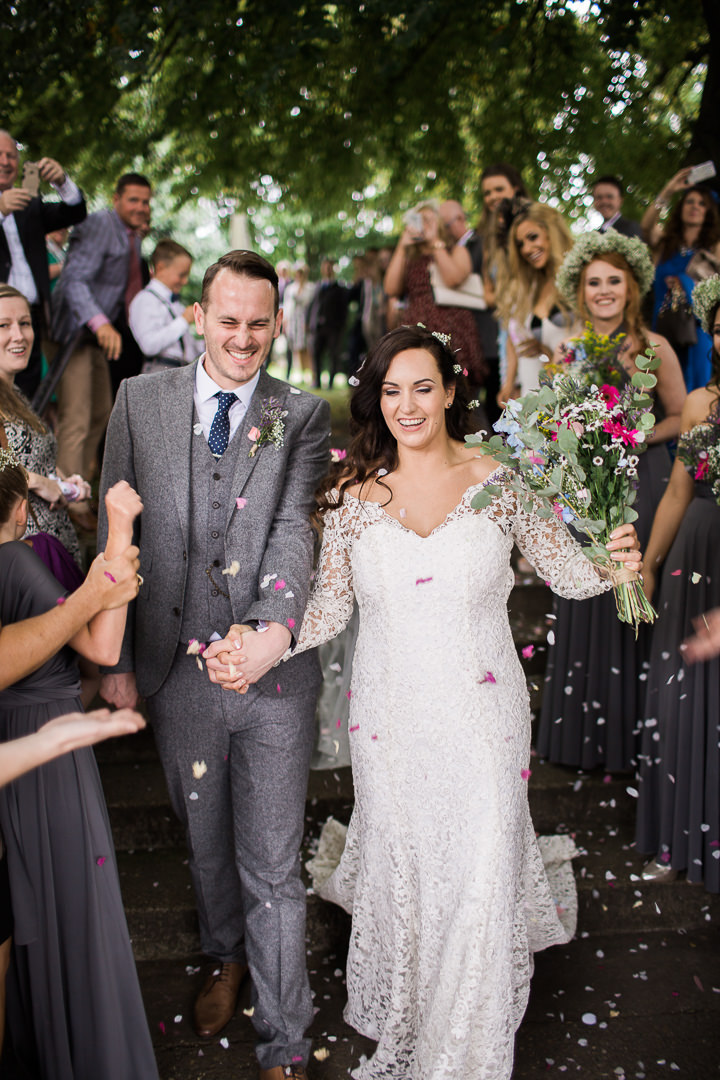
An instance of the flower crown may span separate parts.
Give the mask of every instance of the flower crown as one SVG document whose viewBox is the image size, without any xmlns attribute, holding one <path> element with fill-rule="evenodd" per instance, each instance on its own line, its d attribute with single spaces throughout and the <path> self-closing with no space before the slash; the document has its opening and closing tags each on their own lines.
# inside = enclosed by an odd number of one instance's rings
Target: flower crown
<svg viewBox="0 0 720 1080">
<path fill-rule="evenodd" d="M 0 447 L 0 473 L 6 469 L 4 468 L 16 467 L 20 467 L 21 463 L 12 450 L 8 448 L 4 448 Z"/>
<path fill-rule="evenodd" d="M 712 337 L 712 329 L 711 322 L 716 309 L 720 301 L 720 275 L 714 275 L 697 284 L 693 292 L 692 301 L 694 311 L 704 331 Z"/>
<path fill-rule="evenodd" d="M 583 268 L 593 260 L 611 252 L 616 252 L 623 257 L 630 267 L 639 287 L 641 296 L 645 295 L 651 287 L 654 277 L 654 267 L 647 246 L 640 238 L 624 236 L 613 229 L 608 229 L 605 233 L 589 232 L 579 239 L 565 257 L 556 277 L 556 287 L 560 296 L 572 307 L 576 307 L 578 286 Z"/>
</svg>

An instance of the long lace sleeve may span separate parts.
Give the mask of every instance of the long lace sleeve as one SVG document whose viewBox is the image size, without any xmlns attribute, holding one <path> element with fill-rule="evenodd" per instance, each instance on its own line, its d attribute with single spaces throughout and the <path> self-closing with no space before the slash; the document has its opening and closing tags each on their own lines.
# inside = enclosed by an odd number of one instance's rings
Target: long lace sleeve
<svg viewBox="0 0 720 1080">
<path fill-rule="evenodd" d="M 308 602 L 295 649 L 284 658 L 318 646 L 338 635 L 346 626 L 352 613 L 354 596 L 350 555 L 353 543 L 355 507 L 344 502 L 340 507 L 327 513 L 316 575 Z"/>
<path fill-rule="evenodd" d="M 514 539 L 522 553 L 556 594 L 569 599 L 585 599 L 611 589 L 611 582 L 586 556 L 581 546 L 572 536 L 564 523 L 557 519 L 543 519 L 533 510 L 528 511 L 522 507 L 520 497 L 514 492 L 506 489 L 491 505 L 488 512 Z"/>
</svg>

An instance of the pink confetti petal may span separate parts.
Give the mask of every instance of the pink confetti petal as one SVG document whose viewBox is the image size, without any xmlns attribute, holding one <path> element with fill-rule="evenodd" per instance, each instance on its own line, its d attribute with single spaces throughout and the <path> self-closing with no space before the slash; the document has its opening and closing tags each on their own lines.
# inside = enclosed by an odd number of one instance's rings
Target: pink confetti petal
<svg viewBox="0 0 720 1080">
<path fill-rule="evenodd" d="M 96 864 L 99 866 L 103 866 L 106 860 L 106 856 L 101 856 L 96 859 Z"/>
<path fill-rule="evenodd" d="M 373 734 L 371 737 L 372 741 L 376 741 L 378 738 L 377 734 Z"/>
<path fill-rule="evenodd" d="M 287 624 L 290 629 L 293 629 L 295 626 L 295 621 L 292 617 L 287 619 Z"/>
<path fill-rule="evenodd" d="M 358 724 L 357 724 L 348 728 L 350 732 L 354 732 L 358 730 L 360 725 Z"/>
<path fill-rule="evenodd" d="M 416 585 L 427 583 L 431 582 L 433 579 L 432 577 L 429 577 L 425 578 L 420 578 L 416 579 Z"/>
<path fill-rule="evenodd" d="M 348 690 L 346 694 L 347 699 L 349 700 L 351 699 L 352 691 L 350 690 Z"/>
<path fill-rule="evenodd" d="M 235 501 L 236 501 L 236 508 L 240 509 L 244 508 L 247 504 L 247 499 L 241 497 L 237 497 Z"/>
<path fill-rule="evenodd" d="M 336 729 L 339 729 L 342 725 L 342 721 L 341 719 L 337 719 L 336 722 Z"/>
<path fill-rule="evenodd" d="M 282 579 L 280 579 L 275 582 L 274 587 L 275 591 L 281 590 L 286 587 L 286 582 Z"/>
<path fill-rule="evenodd" d="M 57 605 L 61 605 L 65 603 L 66 598 L 63 596 L 58 597 L 58 598 L 56 602 Z"/>
<path fill-rule="evenodd" d="M 163 1035 L 166 1033 L 165 1023 L 161 1021 L 157 1024 L 159 1029 Z"/>
<path fill-rule="evenodd" d="M 682 571 L 683 570 L 679 569 L 671 572 L 671 576 L 677 576 L 681 575 Z"/>
<path fill-rule="evenodd" d="M 113 583 L 117 583 L 115 578 L 114 577 L 110 572 L 106 571 L 105 570 L 104 575 Z"/>
<path fill-rule="evenodd" d="M 533 771 L 529 769 L 521 769 L 521 778 L 528 781 Z"/>
<path fill-rule="evenodd" d="M 496 680 L 493 674 L 488 671 L 483 679 L 477 680 L 481 685 L 485 683 L 496 684 Z"/>
<path fill-rule="evenodd" d="M 281 687 L 279 683 L 276 686 L 277 693 L 280 694 L 281 692 Z"/>
<path fill-rule="evenodd" d="M 534 645 L 530 644 L 522 649 L 522 654 L 523 658 L 528 659 L 533 657 L 535 649 Z"/>
</svg>

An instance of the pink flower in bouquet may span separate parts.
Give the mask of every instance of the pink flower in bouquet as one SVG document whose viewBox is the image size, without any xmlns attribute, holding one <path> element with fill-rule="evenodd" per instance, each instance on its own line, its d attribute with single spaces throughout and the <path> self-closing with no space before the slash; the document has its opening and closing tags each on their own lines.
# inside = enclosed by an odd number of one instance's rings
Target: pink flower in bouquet
<svg viewBox="0 0 720 1080">
<path fill-rule="evenodd" d="M 247 438 L 252 442 L 256 442 L 260 436 L 260 432 L 258 428 L 254 425 L 247 434 Z"/>
<path fill-rule="evenodd" d="M 585 430 L 584 425 L 578 421 L 573 421 L 569 425 L 577 437 L 580 438 L 584 434 Z"/>
<path fill-rule="evenodd" d="M 531 454 L 527 456 L 531 464 L 540 466 L 545 464 L 545 459 L 535 454 Z"/>
<path fill-rule="evenodd" d="M 694 477 L 695 480 L 703 480 L 707 477 L 709 468 L 708 459 L 708 451 L 700 451 L 699 456 L 699 462 Z"/>
<path fill-rule="evenodd" d="M 620 421 L 606 421 L 603 426 L 603 430 L 607 433 L 610 433 L 613 437 L 621 439 L 625 446 L 636 447 L 640 441 L 637 437 L 640 433 L 635 429 L 626 428 Z"/>
<path fill-rule="evenodd" d="M 603 384 L 600 389 L 601 395 L 611 409 L 617 405 L 620 397 L 620 392 L 618 388 L 608 384 Z"/>
</svg>

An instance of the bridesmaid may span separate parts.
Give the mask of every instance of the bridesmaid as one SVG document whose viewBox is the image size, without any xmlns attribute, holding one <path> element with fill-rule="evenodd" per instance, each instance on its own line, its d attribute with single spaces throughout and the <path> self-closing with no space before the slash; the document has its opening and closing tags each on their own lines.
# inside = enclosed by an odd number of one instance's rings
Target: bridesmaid
<svg viewBox="0 0 720 1080">
<path fill-rule="evenodd" d="M 719 745 L 720 689 L 720 658 L 693 665 L 686 664 L 680 646 L 692 629 L 694 619 L 720 604 L 720 575 L 717 568 L 720 545 L 720 508 L 707 464 L 708 449 L 720 443 L 720 275 L 696 286 L 693 299 L 695 312 L 712 341 L 710 382 L 689 394 L 682 416 L 678 454 L 666 492 L 657 510 L 647 550 L 645 578 L 646 593 L 651 596 L 660 565 L 665 567 L 656 606 L 660 616 L 653 636 L 641 757 L 636 843 L 639 850 L 656 855 L 643 872 L 645 880 L 670 881 L 686 870 L 688 882 L 704 883 L 709 892 L 720 893 L 720 752 Z"/>
<path fill-rule="evenodd" d="M 554 643 L 549 649 L 537 748 L 541 756 L 553 762 L 589 770 L 602 764 L 610 772 L 630 770 L 635 763 L 638 741 L 636 731 L 643 704 L 642 666 L 649 650 L 649 633 L 642 627 L 637 642 L 631 628 L 618 620 L 612 595 L 590 599 L 582 608 L 575 601 L 555 599 Z M 651 342 L 661 362 L 658 370 L 655 413 L 658 421 L 649 441 L 651 445 L 638 457 L 637 530 L 641 548 L 646 543 L 654 511 L 663 493 L 671 469 L 666 443 L 677 435 L 685 390 L 679 362 L 668 341 L 641 325 L 640 301 L 652 282 L 653 268 L 644 242 L 609 231 L 604 234 L 592 231 L 577 242 L 558 275 L 558 289 L 579 311 L 578 333 L 583 334 L 583 323 L 589 323 L 593 331 L 616 340 L 614 365 L 626 383 L 636 371 L 634 359 Z"/>
</svg>

